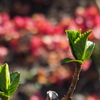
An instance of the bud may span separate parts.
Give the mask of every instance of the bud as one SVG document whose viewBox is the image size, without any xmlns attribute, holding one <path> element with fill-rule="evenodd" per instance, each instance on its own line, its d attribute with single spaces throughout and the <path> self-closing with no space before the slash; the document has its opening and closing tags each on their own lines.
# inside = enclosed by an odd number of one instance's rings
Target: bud
<svg viewBox="0 0 100 100">
<path fill-rule="evenodd" d="M 51 91 L 47 91 L 47 96 L 46 100 L 58 100 L 58 94 L 54 91 L 53 91 L 49 90 Z"/>
</svg>

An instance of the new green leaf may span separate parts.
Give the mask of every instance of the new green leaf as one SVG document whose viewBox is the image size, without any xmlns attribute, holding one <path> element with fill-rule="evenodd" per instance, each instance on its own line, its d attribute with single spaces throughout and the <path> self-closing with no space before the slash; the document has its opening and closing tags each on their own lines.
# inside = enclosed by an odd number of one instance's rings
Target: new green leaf
<svg viewBox="0 0 100 100">
<path fill-rule="evenodd" d="M 80 60 L 74 60 L 69 58 L 65 58 L 62 62 L 62 64 L 74 62 L 82 64 L 82 61 Z"/>
<path fill-rule="evenodd" d="M 20 77 L 20 73 L 16 72 L 14 72 L 10 74 L 10 85 L 8 89 L 8 94 L 9 96 L 13 94 L 17 88 L 19 84 Z"/>
<path fill-rule="evenodd" d="M 89 59 L 93 51 L 95 45 L 96 44 L 90 41 L 87 41 L 86 45 L 86 49 L 84 57 L 84 61 L 85 60 Z"/>
<path fill-rule="evenodd" d="M 4 65 L 0 66 L 0 98 L 3 100 L 10 100 L 10 96 L 14 93 L 17 88 L 19 84 L 20 77 L 20 73 L 16 72 L 14 72 L 10 74 L 9 69 L 9 68 L 8 64 L 2 64 Z"/>
<path fill-rule="evenodd" d="M 74 31 L 66 30 L 66 32 L 68 36 L 69 44 L 71 48 L 71 50 L 73 54 L 73 55 L 77 61 L 78 60 L 85 61 L 86 60 L 90 57 L 94 47 L 94 43 L 90 42 L 92 43 L 88 42 L 88 36 L 91 32 L 92 31 L 88 31 L 84 33 L 81 33 L 81 30 L 77 31 Z"/>
<path fill-rule="evenodd" d="M 4 94 L 8 94 L 8 91 L 7 91 L 10 84 L 10 76 L 8 64 L 2 64 L 4 65 L 0 66 L 0 91 L 6 93 Z"/>
</svg>

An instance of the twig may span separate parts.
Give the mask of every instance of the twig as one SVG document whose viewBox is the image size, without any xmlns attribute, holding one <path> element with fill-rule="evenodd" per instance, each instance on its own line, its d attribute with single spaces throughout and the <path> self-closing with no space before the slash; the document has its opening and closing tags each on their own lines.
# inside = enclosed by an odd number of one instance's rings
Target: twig
<svg viewBox="0 0 100 100">
<path fill-rule="evenodd" d="M 81 69 L 81 65 L 80 64 L 76 64 L 78 65 L 76 66 L 73 78 L 71 84 L 67 93 L 62 99 L 63 100 L 71 100 L 71 96 L 76 88 L 77 82 L 78 82 Z"/>
</svg>

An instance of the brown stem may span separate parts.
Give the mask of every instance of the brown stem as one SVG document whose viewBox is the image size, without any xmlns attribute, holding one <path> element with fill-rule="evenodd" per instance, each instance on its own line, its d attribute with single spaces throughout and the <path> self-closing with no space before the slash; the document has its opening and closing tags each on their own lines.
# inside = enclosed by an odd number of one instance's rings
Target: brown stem
<svg viewBox="0 0 100 100">
<path fill-rule="evenodd" d="M 78 63 L 75 69 L 75 70 L 71 84 L 67 93 L 62 100 L 71 100 L 71 96 L 76 88 L 77 82 L 78 82 L 81 69 L 81 65 L 79 64 Z"/>
</svg>

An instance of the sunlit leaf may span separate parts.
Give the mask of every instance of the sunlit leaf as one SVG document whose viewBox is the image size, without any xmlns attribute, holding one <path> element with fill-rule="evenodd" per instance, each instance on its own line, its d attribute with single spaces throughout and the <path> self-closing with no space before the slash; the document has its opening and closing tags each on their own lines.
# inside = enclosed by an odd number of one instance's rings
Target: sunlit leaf
<svg viewBox="0 0 100 100">
<path fill-rule="evenodd" d="M 75 55 L 76 57 L 74 50 L 74 42 L 79 36 L 80 38 L 80 31 L 74 31 L 66 30 L 67 36 L 68 36 L 69 44 L 71 48 L 71 50 L 75 58 L 76 58 Z"/>
<path fill-rule="evenodd" d="M 9 92 L 7 91 L 10 84 L 10 76 L 8 64 L 2 64 L 4 65 L 0 66 L 0 91 L 5 93 L 6 94 Z"/>
<path fill-rule="evenodd" d="M 88 42 L 88 36 L 91 32 L 92 31 L 88 31 L 82 34 L 80 30 L 78 31 L 74 31 L 66 30 L 67 36 L 68 34 L 69 44 L 71 48 L 71 52 L 72 50 L 73 55 L 76 59 L 77 60 L 83 60 L 81 61 L 87 60 L 90 56 L 91 55 L 90 50 L 92 53 L 93 49 L 93 47 L 95 46 L 91 47 L 92 45 L 89 47 L 90 46 L 86 44 L 88 44 L 87 40 Z"/>
<path fill-rule="evenodd" d="M 85 60 L 89 59 L 93 51 L 95 44 L 93 42 L 89 41 L 87 41 L 86 46 L 86 52 L 84 56 L 84 60 Z"/>
</svg>

